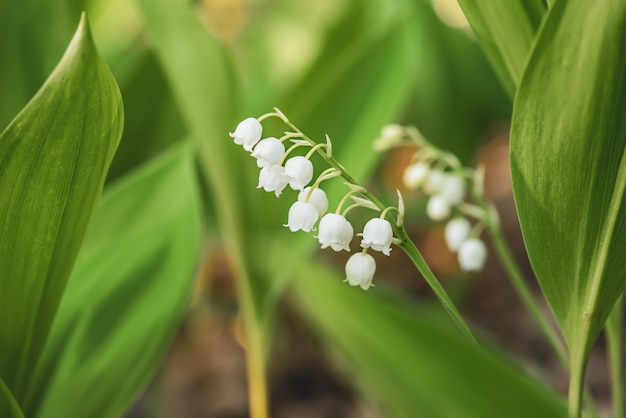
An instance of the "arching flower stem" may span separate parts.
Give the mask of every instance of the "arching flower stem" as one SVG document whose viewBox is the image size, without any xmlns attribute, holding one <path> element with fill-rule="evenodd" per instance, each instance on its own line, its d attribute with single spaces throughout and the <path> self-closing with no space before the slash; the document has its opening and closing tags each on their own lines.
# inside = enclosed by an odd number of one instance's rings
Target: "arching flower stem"
<svg viewBox="0 0 626 418">
<path fill-rule="evenodd" d="M 407 254 L 433 291 L 440 302 L 449 314 L 452 319 L 459 328 L 466 338 L 478 346 L 478 344 L 469 327 L 460 314 L 449 296 L 425 261 L 421 254 L 410 239 L 403 225 L 399 225 L 389 212 L 384 217 L 390 222 L 394 234 L 400 241 L 396 244 Z M 350 184 L 358 184 L 339 162 L 319 147 L 316 152 Z M 293 125 L 276 107 L 274 113 L 270 115 L 280 117 L 294 132 L 301 134 L 303 139 L 310 143 L 313 148 L 318 144 Z M 378 198 L 364 188 L 363 190 L 358 192 L 362 197 L 370 201 L 383 212 L 387 207 Z"/>
</svg>

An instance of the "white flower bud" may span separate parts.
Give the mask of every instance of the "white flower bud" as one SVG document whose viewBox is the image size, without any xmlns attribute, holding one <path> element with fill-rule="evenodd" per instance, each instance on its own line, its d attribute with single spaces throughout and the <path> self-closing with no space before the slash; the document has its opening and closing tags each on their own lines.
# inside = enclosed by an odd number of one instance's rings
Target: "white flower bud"
<svg viewBox="0 0 626 418">
<path fill-rule="evenodd" d="M 405 187 L 411 190 L 414 190 L 421 186 L 426 180 L 428 176 L 430 169 L 429 165 L 425 163 L 414 163 L 406 168 L 403 175 L 403 180 Z"/>
<path fill-rule="evenodd" d="M 471 229 L 471 224 L 466 218 L 460 217 L 451 220 L 446 224 L 444 234 L 446 242 L 448 246 L 451 251 L 458 251 L 461 245 L 468 237 Z"/>
<path fill-rule="evenodd" d="M 451 213 L 451 208 L 449 203 L 447 199 L 440 195 L 435 195 L 430 198 L 427 204 L 426 212 L 429 218 L 434 221 L 440 221 L 445 219 L 449 217 Z"/>
<path fill-rule="evenodd" d="M 288 179 L 290 187 L 294 190 L 302 190 L 311 180 L 313 176 L 313 166 L 310 160 L 302 156 L 296 156 L 286 161 L 285 166 L 285 174 Z"/>
<path fill-rule="evenodd" d="M 404 135 L 404 129 L 402 126 L 395 124 L 391 124 L 383 127 L 381 131 L 380 136 L 374 143 L 375 150 L 380 151 L 385 151 L 397 144 L 400 143 Z"/>
<path fill-rule="evenodd" d="M 296 201 L 290 208 L 288 215 L 288 224 L 283 226 L 289 227 L 292 233 L 301 230 L 309 233 L 313 228 L 319 217 L 318 212 L 314 205 L 309 202 Z"/>
<path fill-rule="evenodd" d="M 445 180 L 441 188 L 441 195 L 452 205 L 456 205 L 460 204 L 465 196 L 466 191 L 466 187 L 464 178 L 457 174 L 450 174 L 445 176 Z"/>
<path fill-rule="evenodd" d="M 263 188 L 266 192 L 270 192 L 274 191 L 277 197 L 279 197 L 283 190 L 287 185 L 288 182 L 286 177 L 284 175 L 284 167 L 277 165 L 273 165 L 271 166 L 262 168 L 259 175 L 259 182 L 257 188 Z"/>
<path fill-rule="evenodd" d="M 325 192 L 321 188 L 317 188 L 313 190 L 309 199 L 309 202 L 313 204 L 316 208 L 320 217 L 324 215 L 328 208 L 328 200 Z M 300 192 L 298 196 L 298 201 L 305 201 L 307 195 L 311 187 L 307 187 Z"/>
<path fill-rule="evenodd" d="M 318 239 L 322 249 L 326 249 L 329 245 L 334 251 L 339 251 L 343 250 L 350 251 L 349 245 L 354 235 L 354 231 L 352 226 L 343 215 L 329 213 L 324 215 L 320 221 Z"/>
<path fill-rule="evenodd" d="M 365 226 L 362 236 L 361 247 L 366 248 L 371 248 L 374 250 L 379 251 L 388 256 L 391 250 L 390 246 L 393 238 L 393 233 L 391 225 L 386 219 L 372 218 Z"/>
<path fill-rule="evenodd" d="M 283 158 L 285 151 L 284 144 L 274 137 L 270 137 L 262 140 L 255 147 L 251 155 L 257 159 L 257 165 L 261 168 L 279 164 Z"/>
<path fill-rule="evenodd" d="M 376 270 L 376 266 L 374 258 L 370 254 L 354 253 L 348 260 L 345 267 L 346 275 L 346 280 L 352 286 L 359 286 L 366 291 L 370 287 Z"/>
<path fill-rule="evenodd" d="M 425 191 L 430 194 L 435 194 L 440 192 L 445 182 L 446 174 L 439 170 L 431 170 L 426 181 L 425 187 Z"/>
<path fill-rule="evenodd" d="M 478 271 L 482 269 L 486 260 L 487 254 L 487 250 L 485 244 L 480 239 L 473 238 L 471 239 L 466 239 L 459 248 L 458 257 L 459 264 L 463 271 Z"/>
<path fill-rule="evenodd" d="M 251 151 L 253 146 L 260 140 L 262 133 L 262 125 L 256 118 L 247 118 L 238 124 L 234 133 L 228 133 L 234 140 L 235 144 L 242 145 L 245 150 L 249 152 Z"/>
</svg>

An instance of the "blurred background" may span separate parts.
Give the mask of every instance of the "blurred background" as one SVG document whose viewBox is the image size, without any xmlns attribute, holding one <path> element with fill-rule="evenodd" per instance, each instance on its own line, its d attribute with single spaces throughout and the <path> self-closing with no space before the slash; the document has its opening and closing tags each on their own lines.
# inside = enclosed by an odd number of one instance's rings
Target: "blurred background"
<svg viewBox="0 0 626 418">
<path fill-rule="evenodd" d="M 188 4 L 205 34 L 228 59 L 228 78 L 236 79 L 236 89 L 197 92 L 202 99 L 235 107 L 237 117 L 227 121 L 232 131 L 240 119 L 259 116 L 277 106 L 302 130 L 317 139 L 329 133 L 341 162 L 384 201 L 394 202 L 397 188 L 403 193 L 407 209 L 407 228 L 430 265 L 476 330 L 515 357 L 532 373 L 564 393 L 568 380 L 534 322 L 521 306 L 492 250 L 484 272 L 469 275 L 460 272 L 455 257 L 444 244 L 443 225 L 430 222 L 425 215 L 425 196 L 402 187 L 402 174 L 414 150 L 402 147 L 379 156 L 370 147 L 385 123 L 415 126 L 434 144 L 457 155 L 466 165 L 486 167 L 486 196 L 498 207 L 504 233 L 537 296 L 541 298 L 524 251 L 512 197 L 508 163 L 508 135 L 511 101 L 492 72 L 455 0 L 204 0 Z M 23 4 L 0 0 L 0 92 L 0 124 L 4 127 L 39 88 L 62 54 L 83 10 L 88 12 L 97 45 L 120 85 L 125 107 L 125 131 L 107 180 L 111 182 L 193 134 L 170 75 L 172 67 L 185 77 L 185 59 L 176 60 L 175 47 L 166 65 L 155 41 L 154 17 L 132 0 L 75 0 L 55 1 L 23 0 Z M 221 240 L 211 197 L 211 182 L 203 182 L 208 231 L 189 308 L 152 382 L 125 416 L 136 418 L 241 418 L 249 416 L 244 344 L 234 272 Z M 268 378 L 272 417 L 384 417 L 386 410 L 368 396 L 355 369 L 343 368 L 345 353 L 330 346 L 302 312 L 288 285 L 273 315 L 273 342 L 269 357 Z M 434 302 L 429 288 L 399 249 L 389 257 L 377 257 L 376 290 L 428 310 Z M 284 235 L 285 209 L 257 190 L 253 181 L 239 185 L 262 202 L 260 208 L 269 234 Z M 608 403 L 608 380 L 602 340 L 590 362 L 588 379 L 601 411 Z M 325 252 L 312 256 L 342 271 L 348 254 Z M 355 224 L 365 223 L 367 215 L 355 212 Z M 332 300 L 322 309 L 333 309 Z"/>
</svg>

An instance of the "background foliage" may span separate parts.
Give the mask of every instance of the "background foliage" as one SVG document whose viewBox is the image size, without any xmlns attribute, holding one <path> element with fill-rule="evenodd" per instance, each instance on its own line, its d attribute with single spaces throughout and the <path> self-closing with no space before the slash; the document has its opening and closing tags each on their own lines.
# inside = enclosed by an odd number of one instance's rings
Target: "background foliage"
<svg viewBox="0 0 626 418">
<path fill-rule="evenodd" d="M 266 417 L 269 363 L 276 361 L 274 350 L 287 305 L 370 408 L 383 417 L 436 417 L 567 416 L 564 398 L 483 335 L 481 350 L 464 342 L 439 307 L 392 289 L 394 270 L 379 270 L 375 288 L 365 293 L 346 286 L 336 259 L 320 258 L 314 238 L 281 228 L 294 195 L 288 192 L 280 199 L 256 189 L 258 171 L 253 161 L 227 137 L 241 119 L 262 114 L 277 106 L 300 128 L 318 141 L 330 134 L 336 156 L 352 175 L 392 201 L 397 185 L 388 179 L 408 161 L 401 152 L 389 157 L 390 175 L 385 174 L 371 144 L 386 123 L 416 125 L 429 140 L 473 165 L 480 147 L 512 117 L 512 174 L 524 237 L 538 279 L 573 354 L 572 369 L 582 382 L 588 355 L 624 285 L 623 235 L 624 142 L 622 131 L 624 7 L 620 2 L 557 1 L 551 9 L 544 1 L 515 1 L 505 5 L 459 0 L 473 31 L 451 2 L 422 0 L 268 1 L 83 0 L 0 2 L 0 73 L 0 125 L 8 126 L 0 138 L 0 289 L 0 416 L 57 417 L 69 408 L 78 416 L 120 417 L 149 382 L 191 300 L 194 280 L 217 250 L 236 282 L 237 306 L 245 347 L 251 416 Z M 423 205 L 415 195 L 408 195 L 409 225 L 421 228 Z M 466 277 L 447 283 L 460 305 L 469 292 Z M 337 182 L 327 189 L 332 208 L 340 199 L 343 186 Z M 264 131 L 277 136 L 286 128 L 268 119 Z M 613 333 L 621 327 L 617 310 Z"/>
</svg>

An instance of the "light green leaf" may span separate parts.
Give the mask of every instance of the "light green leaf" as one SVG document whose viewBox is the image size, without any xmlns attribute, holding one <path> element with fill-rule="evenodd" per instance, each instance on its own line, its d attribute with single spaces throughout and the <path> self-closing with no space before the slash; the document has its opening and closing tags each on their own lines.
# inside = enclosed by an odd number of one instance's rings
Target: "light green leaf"
<svg viewBox="0 0 626 418">
<path fill-rule="evenodd" d="M 201 227 L 199 200 L 193 158 L 188 146 L 169 152 L 126 176 L 106 190 L 88 231 L 40 362 L 35 372 L 35 384 L 29 394 L 25 409 L 29 416 L 47 418 L 62 417 L 67 410 L 80 417 L 119 417 L 151 377 L 183 313 L 188 300 L 198 259 Z"/>
<path fill-rule="evenodd" d="M 88 221 L 98 199 L 107 170 L 120 138 L 123 120 L 121 97 L 115 81 L 96 50 L 85 15 L 60 63 L 36 95 L 0 136 L 0 232 L 0 317 L 6 319 L 0 329 L 0 375 L 20 402 L 40 353 L 82 240 Z"/>
<path fill-rule="evenodd" d="M 487 347 L 483 349 L 477 347 L 446 326 L 441 317 L 426 309 L 416 309 L 401 295 L 386 292 L 377 287 L 367 292 L 340 282 L 340 277 L 318 264 L 301 265 L 294 273 L 298 276 L 292 283 L 298 307 L 302 308 L 320 334 L 326 346 L 339 354 L 340 364 L 373 402 L 380 405 L 386 416 L 397 418 L 431 417 L 498 418 L 505 417 L 565 417 L 567 413 L 563 400 L 537 380 L 530 378 L 500 353 Z"/>
<path fill-rule="evenodd" d="M 573 0 L 556 2 L 541 33 L 518 92 L 512 123 L 511 158 L 514 192 L 525 242 L 535 273 L 560 325 L 571 353 L 573 374 L 586 363 L 587 357 L 615 302 L 626 286 L 626 198 L 626 134 L 624 114 L 626 107 L 626 49 L 626 3 L 620 0 L 609 0 L 594 2 Z"/>
<path fill-rule="evenodd" d="M 2 379 L 0 377 L 0 416 L 6 418 L 25 418 L 19 406 L 14 398 L 12 394 Z"/>
<path fill-rule="evenodd" d="M 514 97 L 518 85 L 520 81 L 536 34 L 547 8 L 544 0 L 483 1 L 479 0 L 458 0 L 458 1 L 485 53 L 510 97 Z"/>
</svg>

